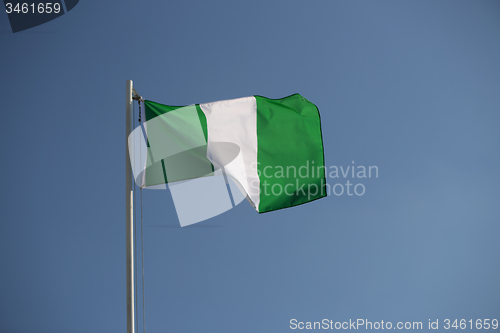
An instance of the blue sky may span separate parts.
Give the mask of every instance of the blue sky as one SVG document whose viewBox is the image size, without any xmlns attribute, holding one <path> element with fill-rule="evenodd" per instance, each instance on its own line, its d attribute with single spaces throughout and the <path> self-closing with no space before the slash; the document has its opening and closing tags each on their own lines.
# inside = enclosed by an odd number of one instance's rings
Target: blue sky
<svg viewBox="0 0 500 333">
<path fill-rule="evenodd" d="M 0 135 L 1 171 L 4 180 L 0 195 L 0 332 L 125 332 L 126 324 L 124 176 L 125 170 L 125 80 L 132 79 L 137 90 L 147 99 L 170 105 L 186 105 L 254 95 L 279 98 L 298 92 L 320 107 L 327 166 L 378 165 L 379 177 L 362 180 L 367 192 L 362 196 L 335 195 L 298 207 L 259 215 L 245 201 L 230 211 L 195 226 L 180 229 L 169 191 L 143 191 L 146 327 L 149 332 L 289 332 L 291 319 L 306 321 L 362 319 L 397 322 L 438 320 L 442 329 L 444 320 L 498 318 L 500 289 L 499 199 L 500 171 L 500 3 L 496 1 L 218 1 L 117 1 L 95 2 L 82 0 L 71 12 L 40 26 L 13 35 L 6 14 L 0 15 L 0 81 L 4 125 Z M 331 186 L 347 179 L 328 179 Z"/>
</svg>

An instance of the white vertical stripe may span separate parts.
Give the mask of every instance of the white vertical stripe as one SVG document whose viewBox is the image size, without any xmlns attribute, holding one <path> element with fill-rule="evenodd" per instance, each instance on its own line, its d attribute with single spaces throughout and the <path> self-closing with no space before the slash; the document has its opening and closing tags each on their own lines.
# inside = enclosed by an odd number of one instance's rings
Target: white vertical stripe
<svg viewBox="0 0 500 333">
<path fill-rule="evenodd" d="M 239 183 L 254 206 L 258 210 L 260 199 L 260 182 L 257 171 L 257 108 L 255 96 L 201 104 L 200 105 L 201 109 L 204 113 L 207 119 L 208 135 L 208 158 L 210 159 L 211 143 L 222 142 L 226 142 L 233 143 L 239 146 L 243 163 L 231 163 L 225 166 L 226 173 Z"/>
</svg>

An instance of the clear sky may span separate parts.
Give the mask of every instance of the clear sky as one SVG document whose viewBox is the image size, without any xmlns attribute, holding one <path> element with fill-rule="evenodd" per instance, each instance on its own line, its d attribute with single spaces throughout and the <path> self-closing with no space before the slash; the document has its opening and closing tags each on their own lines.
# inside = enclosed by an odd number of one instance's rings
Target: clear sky
<svg viewBox="0 0 500 333">
<path fill-rule="evenodd" d="M 306 321 L 362 319 L 397 322 L 438 320 L 441 329 L 445 319 L 500 319 L 500 241 L 500 172 L 500 2 L 496 1 L 138 1 L 81 1 L 71 12 L 43 25 L 13 35 L 6 14 L 0 14 L 0 87 L 4 123 L 0 136 L 2 186 L 0 192 L 0 332 L 126 332 L 125 263 L 125 81 L 130 78 L 143 97 L 163 104 L 184 105 L 255 95 L 279 98 L 298 92 L 320 108 L 327 166 L 378 166 L 378 179 L 329 178 L 329 184 L 362 183 L 366 189 L 364 196 L 335 195 L 294 208 L 259 215 L 246 201 L 228 212 L 192 227 L 180 228 L 169 191 L 143 191 L 146 327 L 148 332 L 289 332 L 291 319 Z"/>
</svg>

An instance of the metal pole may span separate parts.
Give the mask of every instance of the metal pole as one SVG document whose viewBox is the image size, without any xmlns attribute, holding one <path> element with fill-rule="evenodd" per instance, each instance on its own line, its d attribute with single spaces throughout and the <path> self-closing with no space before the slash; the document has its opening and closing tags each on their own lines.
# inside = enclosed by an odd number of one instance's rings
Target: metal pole
<svg viewBox="0 0 500 333">
<path fill-rule="evenodd" d="M 127 333 L 135 333 L 134 302 L 134 248 L 133 237 L 134 233 L 133 226 L 133 188 L 131 162 L 129 156 L 128 141 L 128 137 L 132 131 L 133 117 L 132 113 L 133 107 L 133 83 L 131 79 L 126 82 L 126 135 L 125 139 L 126 151 L 126 205 L 126 279 L 127 315 Z"/>
</svg>

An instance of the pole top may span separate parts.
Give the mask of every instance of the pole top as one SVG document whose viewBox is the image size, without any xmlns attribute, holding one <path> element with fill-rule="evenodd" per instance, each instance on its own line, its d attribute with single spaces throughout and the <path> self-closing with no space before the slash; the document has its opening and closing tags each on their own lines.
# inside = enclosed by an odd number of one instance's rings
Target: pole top
<svg viewBox="0 0 500 333">
<path fill-rule="evenodd" d="M 140 95 L 135 89 L 136 88 L 132 87 L 132 91 L 133 95 L 132 98 L 134 100 L 140 101 L 144 101 L 144 100 Z"/>
</svg>

